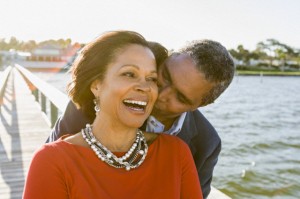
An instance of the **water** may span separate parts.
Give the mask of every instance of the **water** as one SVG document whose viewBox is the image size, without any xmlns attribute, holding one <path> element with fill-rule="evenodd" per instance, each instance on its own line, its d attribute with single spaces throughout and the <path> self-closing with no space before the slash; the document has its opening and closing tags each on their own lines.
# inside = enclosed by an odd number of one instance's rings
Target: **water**
<svg viewBox="0 0 300 199">
<path fill-rule="evenodd" d="M 43 80 L 49 83 L 61 91 L 65 93 L 66 93 L 67 84 L 70 82 L 71 78 L 71 76 L 69 72 L 60 72 L 56 73 L 46 72 L 32 72 L 39 77 Z"/>
<path fill-rule="evenodd" d="M 220 190 L 233 198 L 262 199 L 268 198 L 285 199 L 296 199 L 300 198 L 300 77 L 276 77 L 240 76 L 235 78 L 230 86 L 215 103 L 200 109 L 218 131 L 223 143 L 222 150 L 214 174 L 213 185 Z M 38 75 L 61 90 L 65 92 L 65 86 L 70 78 L 66 73 L 50 74 L 38 73 Z"/>
<path fill-rule="evenodd" d="M 222 191 L 234 198 L 300 198 L 300 86 L 300 77 L 240 77 L 236 77 L 226 92 L 213 104 L 201 109 L 205 115 L 218 131 L 223 142 L 223 147 L 218 164 L 215 170 L 213 184 Z"/>
</svg>

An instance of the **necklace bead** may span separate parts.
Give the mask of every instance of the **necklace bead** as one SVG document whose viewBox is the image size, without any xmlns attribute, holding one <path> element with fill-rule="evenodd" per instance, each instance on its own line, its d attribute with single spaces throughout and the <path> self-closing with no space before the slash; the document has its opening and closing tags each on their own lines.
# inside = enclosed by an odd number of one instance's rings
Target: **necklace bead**
<svg viewBox="0 0 300 199">
<path fill-rule="evenodd" d="M 106 163 L 111 166 L 117 168 L 125 168 L 126 171 L 130 171 L 131 169 L 139 167 L 144 161 L 146 157 L 148 149 L 148 146 L 145 138 L 141 130 L 137 129 L 136 139 L 128 151 L 123 156 L 119 158 L 116 156 L 108 149 L 103 145 L 102 145 L 100 141 L 96 139 L 92 132 L 92 125 L 88 124 L 87 124 L 85 129 L 82 129 L 81 133 L 85 141 L 89 144 L 91 148 L 95 153 L 98 158 Z"/>
</svg>

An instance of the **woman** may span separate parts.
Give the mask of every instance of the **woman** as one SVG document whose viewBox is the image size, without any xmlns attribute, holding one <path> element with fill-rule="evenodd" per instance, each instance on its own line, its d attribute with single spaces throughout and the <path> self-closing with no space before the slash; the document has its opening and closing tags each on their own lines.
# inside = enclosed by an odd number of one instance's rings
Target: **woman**
<svg viewBox="0 0 300 199">
<path fill-rule="evenodd" d="M 157 74 L 155 60 L 153 53 L 150 49 L 146 40 L 137 33 L 129 31 L 115 31 L 106 33 L 84 47 L 73 67 L 72 81 L 68 86 L 68 93 L 72 100 L 88 117 L 93 118 L 96 111 L 96 116 L 92 125 L 87 124 L 87 127 L 77 134 L 64 136 L 57 141 L 43 146 L 34 156 L 29 171 L 25 186 L 24 198 L 144 198 L 202 198 L 201 190 L 196 170 L 188 146 L 178 138 L 162 134 L 155 134 L 143 132 L 138 129 L 148 117 L 156 100 L 158 91 L 156 83 Z"/>
</svg>

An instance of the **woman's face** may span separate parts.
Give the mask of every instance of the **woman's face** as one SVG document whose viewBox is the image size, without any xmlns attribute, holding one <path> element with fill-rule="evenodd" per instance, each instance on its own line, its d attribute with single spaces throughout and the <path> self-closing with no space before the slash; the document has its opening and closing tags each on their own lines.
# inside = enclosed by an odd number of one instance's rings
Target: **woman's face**
<svg viewBox="0 0 300 199">
<path fill-rule="evenodd" d="M 118 51 L 113 62 L 108 65 L 105 77 L 103 81 L 97 80 L 91 85 L 91 89 L 95 96 L 99 97 L 100 107 L 100 111 L 97 116 L 103 120 L 113 122 L 115 125 L 120 124 L 127 126 L 136 128 L 140 127 L 150 114 L 153 106 L 158 94 L 157 83 L 157 74 L 154 54 L 149 49 L 140 45 L 132 44 Z"/>
</svg>

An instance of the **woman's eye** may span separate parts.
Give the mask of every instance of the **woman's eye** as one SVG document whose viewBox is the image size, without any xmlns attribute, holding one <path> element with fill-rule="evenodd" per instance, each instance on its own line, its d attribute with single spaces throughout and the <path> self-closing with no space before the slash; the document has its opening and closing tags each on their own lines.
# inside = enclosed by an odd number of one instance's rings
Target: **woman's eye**
<svg viewBox="0 0 300 199">
<path fill-rule="evenodd" d="M 157 77 L 151 77 L 147 78 L 147 81 L 151 81 L 157 83 Z"/>
<path fill-rule="evenodd" d="M 126 72 L 122 74 L 123 76 L 130 77 L 134 77 L 135 76 L 134 73 L 130 72 Z"/>
</svg>

